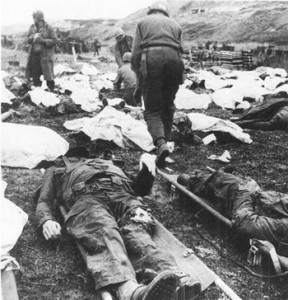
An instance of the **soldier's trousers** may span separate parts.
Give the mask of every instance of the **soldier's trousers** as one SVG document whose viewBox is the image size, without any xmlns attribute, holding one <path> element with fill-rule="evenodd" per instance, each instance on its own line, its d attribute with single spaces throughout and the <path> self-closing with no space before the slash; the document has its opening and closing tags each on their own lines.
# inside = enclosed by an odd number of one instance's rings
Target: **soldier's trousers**
<svg viewBox="0 0 288 300">
<path fill-rule="evenodd" d="M 140 83 L 145 106 L 144 117 L 147 123 L 148 129 L 156 145 L 158 140 L 163 138 L 167 140 L 171 140 L 171 133 L 175 108 L 174 103 L 175 96 L 179 88 L 182 79 L 183 65 L 179 52 L 173 48 L 167 47 L 150 47 L 152 48 L 145 49 L 145 51 L 142 55 L 142 60 L 146 55 L 145 61 L 141 64 L 146 64 L 147 74 L 142 74 Z"/>
<path fill-rule="evenodd" d="M 40 77 L 43 73 L 43 70 L 42 65 L 41 56 L 36 54 L 34 54 L 31 56 L 30 63 L 31 71 L 33 80 L 33 84 L 37 87 L 42 85 L 42 80 L 41 82 Z M 48 79 L 45 78 L 47 82 L 47 87 L 51 90 L 53 90 L 55 86 L 55 83 L 53 79 L 50 74 L 51 73 L 51 71 L 48 71 L 44 72 L 44 77 L 45 77 L 45 73 L 47 73 L 50 75 L 46 75 L 46 76 Z M 52 64 L 52 62 L 48 63 L 49 62 L 44 63 L 48 66 L 46 66 L 47 69 L 49 65 L 49 70 L 51 68 L 50 64 Z"/>
<path fill-rule="evenodd" d="M 147 268 L 153 269 L 157 272 L 170 269 L 176 270 L 176 264 L 173 257 L 167 252 L 158 248 L 152 239 L 151 234 L 153 230 L 153 223 L 139 220 L 135 216 L 135 212 L 137 208 L 144 207 L 142 202 L 129 194 L 120 191 L 112 193 L 105 193 L 101 192 L 83 195 L 78 199 L 76 204 L 81 203 L 82 210 L 76 209 L 77 212 L 71 214 L 66 222 L 66 227 L 69 234 L 82 244 L 87 252 L 87 266 L 93 277 L 96 290 L 111 285 L 121 283 L 128 280 L 136 280 L 134 268 L 144 269 Z M 133 266 L 128 257 L 134 256 L 136 262 Z"/>
</svg>

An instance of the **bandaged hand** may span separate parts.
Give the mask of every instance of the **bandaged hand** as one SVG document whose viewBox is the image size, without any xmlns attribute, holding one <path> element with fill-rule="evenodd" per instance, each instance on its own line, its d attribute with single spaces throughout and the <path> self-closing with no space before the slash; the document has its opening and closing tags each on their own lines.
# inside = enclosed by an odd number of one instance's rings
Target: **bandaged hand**
<svg viewBox="0 0 288 300">
<path fill-rule="evenodd" d="M 146 165 L 150 173 L 154 176 L 156 175 L 156 162 L 155 164 L 156 159 L 156 155 L 148 154 L 149 153 L 145 153 L 141 156 L 140 161 L 140 170 L 142 170 L 144 164 Z"/>
<path fill-rule="evenodd" d="M 42 226 L 42 231 L 43 235 L 46 240 L 55 239 L 57 239 L 61 234 L 61 227 L 59 223 L 55 221 L 51 220 L 47 220 Z"/>
</svg>

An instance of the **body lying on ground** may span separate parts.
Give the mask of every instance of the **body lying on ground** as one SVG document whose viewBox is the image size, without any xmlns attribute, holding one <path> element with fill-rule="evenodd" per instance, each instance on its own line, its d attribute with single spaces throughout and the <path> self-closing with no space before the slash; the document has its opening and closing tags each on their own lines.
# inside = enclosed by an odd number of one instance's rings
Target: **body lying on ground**
<svg viewBox="0 0 288 300">
<path fill-rule="evenodd" d="M 221 213 L 232 221 L 233 226 L 236 231 L 245 237 L 266 240 L 277 246 L 281 243 L 288 243 L 288 195 L 286 194 L 274 191 L 263 191 L 260 187 L 254 180 L 248 177 L 241 178 L 232 174 L 221 171 L 217 171 L 211 175 L 200 171 L 195 171 L 193 175 L 189 175 L 183 174 L 178 177 L 178 183 L 186 185 L 187 189 L 197 195 L 209 200 Z"/>
<path fill-rule="evenodd" d="M 256 129 L 263 130 L 288 129 L 288 98 L 272 98 L 265 101 L 250 109 L 237 120 L 236 123 L 243 128 Z"/>
<path fill-rule="evenodd" d="M 137 176 L 133 179 L 107 157 L 94 159 L 83 159 L 62 157 L 55 161 L 55 165 L 46 170 L 44 177 L 36 210 L 37 223 L 42 229 L 43 235 L 47 240 L 56 238 L 60 235 L 61 227 L 54 217 L 52 211 L 52 204 L 55 199 L 68 210 L 64 224 L 68 233 L 88 252 L 85 260 L 94 280 L 96 291 L 107 290 L 119 300 L 147 300 L 192 299 L 200 293 L 201 287 L 199 282 L 188 276 L 180 276 L 174 258 L 166 251 L 157 247 L 152 238 L 154 220 L 143 200 L 136 195 L 144 196 L 151 190 L 155 173 L 155 157 L 145 153 L 141 158 L 141 169 Z M 136 279 L 135 270 L 141 270 L 149 275 L 152 281 L 147 285 L 140 285 Z M 133 266 L 127 255 L 132 254 L 136 261 Z"/>
</svg>

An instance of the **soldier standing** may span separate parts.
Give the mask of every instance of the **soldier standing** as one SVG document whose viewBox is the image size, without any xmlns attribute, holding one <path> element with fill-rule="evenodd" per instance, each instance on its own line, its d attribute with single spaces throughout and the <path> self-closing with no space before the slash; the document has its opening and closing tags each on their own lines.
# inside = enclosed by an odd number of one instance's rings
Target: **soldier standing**
<svg viewBox="0 0 288 300">
<path fill-rule="evenodd" d="M 175 108 L 174 103 L 175 96 L 183 79 L 183 71 L 184 67 L 181 57 L 181 41 L 182 31 L 180 25 L 170 18 L 167 6 L 164 2 L 156 2 L 148 9 L 148 15 L 141 20 L 137 25 L 133 44 L 131 66 L 136 73 L 138 78 L 138 83 L 141 88 L 145 106 L 144 117 L 147 123 L 149 131 L 152 136 L 155 145 L 158 149 L 158 155 L 156 163 L 159 168 L 165 167 L 165 159 L 169 154 L 169 149 L 166 142 L 171 139 L 171 133 Z"/>
<path fill-rule="evenodd" d="M 53 69 L 54 59 L 54 47 L 57 42 L 57 37 L 52 27 L 45 22 L 43 11 L 38 10 L 33 12 L 33 16 L 34 24 L 30 28 L 28 34 L 28 43 L 31 44 L 29 52 L 26 70 L 26 76 L 28 80 L 32 77 L 35 86 L 41 86 L 42 83 L 39 76 L 43 75 L 48 87 L 50 91 L 53 91 L 55 86 L 54 79 Z"/>
</svg>

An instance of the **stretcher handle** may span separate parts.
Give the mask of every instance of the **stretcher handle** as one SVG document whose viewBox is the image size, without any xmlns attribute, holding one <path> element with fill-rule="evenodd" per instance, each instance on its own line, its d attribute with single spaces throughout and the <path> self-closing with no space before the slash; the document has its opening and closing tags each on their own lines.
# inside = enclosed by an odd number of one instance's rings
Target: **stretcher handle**
<svg viewBox="0 0 288 300">
<path fill-rule="evenodd" d="M 159 174 L 169 182 L 172 184 L 179 190 L 185 194 L 194 201 L 200 205 L 225 224 L 226 225 L 231 228 L 232 228 L 232 222 L 217 211 L 213 208 L 207 203 L 207 200 L 203 199 L 202 198 L 187 190 L 184 186 L 179 184 L 178 182 L 171 178 L 171 176 L 162 171 L 158 169 L 157 170 L 158 174 Z"/>
</svg>

